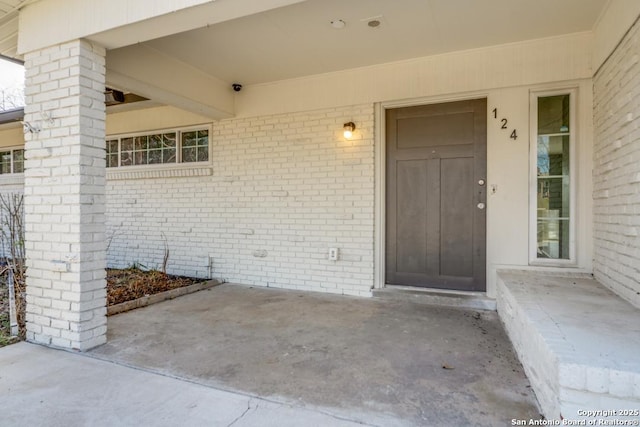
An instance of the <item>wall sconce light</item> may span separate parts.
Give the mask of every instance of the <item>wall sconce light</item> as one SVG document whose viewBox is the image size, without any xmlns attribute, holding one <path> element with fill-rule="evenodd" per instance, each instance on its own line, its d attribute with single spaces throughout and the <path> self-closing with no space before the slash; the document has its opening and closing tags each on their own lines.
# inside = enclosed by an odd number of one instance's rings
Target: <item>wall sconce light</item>
<svg viewBox="0 0 640 427">
<path fill-rule="evenodd" d="M 356 125 L 352 122 L 348 122 L 343 125 L 343 134 L 346 139 L 350 139 L 353 135 L 354 130 L 355 132 Z"/>
</svg>

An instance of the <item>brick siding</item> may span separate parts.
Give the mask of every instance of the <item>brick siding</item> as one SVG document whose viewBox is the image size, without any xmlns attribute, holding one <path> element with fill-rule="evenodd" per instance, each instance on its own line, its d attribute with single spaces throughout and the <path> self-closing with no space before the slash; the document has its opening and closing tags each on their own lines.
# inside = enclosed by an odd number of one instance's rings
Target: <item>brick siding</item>
<svg viewBox="0 0 640 427">
<path fill-rule="evenodd" d="M 594 239 L 594 274 L 597 280 L 640 308 L 640 62 L 640 25 L 636 23 L 594 78 Z"/>
<path fill-rule="evenodd" d="M 105 160 L 104 142 L 105 122 L 104 89 L 105 50 L 83 41 L 75 41 L 30 53 L 25 56 L 26 94 L 25 121 L 40 131 L 25 134 L 26 152 L 24 181 L 25 243 L 27 262 L 27 340 L 60 347 L 85 350 L 106 342 L 106 319 L 104 206 Z"/>
<path fill-rule="evenodd" d="M 182 172 L 160 173 L 146 179 L 144 173 L 132 180 L 124 168 L 109 171 L 107 191 L 108 262 L 110 266 L 123 267 L 138 263 L 150 268 L 158 268 L 162 264 L 165 240 L 169 250 L 168 272 L 201 277 L 213 277 L 243 284 L 368 296 L 373 283 L 374 201 L 374 108 L 371 104 L 308 112 L 226 120 L 213 123 L 211 170 L 202 169 L 199 164 L 193 174 Z M 345 141 L 342 135 L 342 124 L 353 120 L 357 126 L 353 140 Z M 328 261 L 329 247 L 340 248 L 340 260 Z"/>
</svg>

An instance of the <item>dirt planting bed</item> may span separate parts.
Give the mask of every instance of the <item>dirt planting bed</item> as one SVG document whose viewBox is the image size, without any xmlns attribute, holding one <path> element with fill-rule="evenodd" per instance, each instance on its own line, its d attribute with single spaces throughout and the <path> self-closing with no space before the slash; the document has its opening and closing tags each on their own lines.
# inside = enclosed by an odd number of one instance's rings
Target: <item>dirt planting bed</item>
<svg viewBox="0 0 640 427">
<path fill-rule="evenodd" d="M 148 271 L 144 271 L 137 268 L 131 268 L 127 269 L 107 269 L 107 305 L 110 306 L 166 291 L 191 285 L 204 281 L 201 279 L 179 276 L 168 275 L 156 270 Z"/>
<path fill-rule="evenodd" d="M 204 281 L 200 279 L 169 275 L 155 270 L 147 271 L 136 268 L 126 269 L 107 269 L 107 306 L 111 307 L 122 303 L 135 300 L 168 291 L 189 286 Z M 0 281 L 0 347 L 11 343 L 19 339 L 10 337 L 9 314 L 9 298 L 8 287 Z"/>
</svg>

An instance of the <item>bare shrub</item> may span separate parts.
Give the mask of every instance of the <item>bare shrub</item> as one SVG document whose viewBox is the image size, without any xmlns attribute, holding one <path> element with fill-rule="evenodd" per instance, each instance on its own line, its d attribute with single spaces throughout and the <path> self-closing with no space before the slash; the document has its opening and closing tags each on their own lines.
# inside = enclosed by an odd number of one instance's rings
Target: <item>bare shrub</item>
<svg viewBox="0 0 640 427">
<path fill-rule="evenodd" d="M 3 277 L 6 281 L 9 277 L 8 270 L 10 270 L 13 276 L 15 293 L 16 309 L 20 337 L 24 340 L 26 332 L 25 322 L 26 302 L 26 286 L 25 282 L 26 274 L 24 228 L 24 211 L 23 207 L 24 198 L 22 194 L 16 193 L 11 193 L 7 194 L 0 194 L 0 248 L 2 252 L 1 262 L 5 265 Z"/>
</svg>

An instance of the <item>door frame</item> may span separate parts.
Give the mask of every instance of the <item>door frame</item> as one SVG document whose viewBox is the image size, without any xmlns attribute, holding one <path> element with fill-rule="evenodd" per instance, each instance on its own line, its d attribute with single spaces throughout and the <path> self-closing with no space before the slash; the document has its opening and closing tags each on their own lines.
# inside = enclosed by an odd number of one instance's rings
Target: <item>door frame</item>
<svg viewBox="0 0 640 427">
<path fill-rule="evenodd" d="M 374 217 L 375 221 L 374 232 L 374 278 L 373 289 L 385 288 L 386 266 L 385 252 L 386 248 L 386 121 L 386 109 L 419 106 L 449 102 L 471 100 L 481 98 L 486 98 L 489 107 L 489 94 L 486 90 L 477 92 L 468 92 L 457 94 L 435 96 L 393 101 L 386 101 L 375 103 L 374 108 L 375 135 L 374 139 L 375 163 L 375 206 Z M 488 256 L 485 261 L 487 274 L 489 262 Z M 487 245 L 488 233 L 485 239 L 485 248 Z M 468 293 L 467 291 L 453 291 L 457 292 Z M 487 153 L 489 144 L 487 140 Z M 487 175 L 490 173 L 487 168 Z"/>
</svg>

